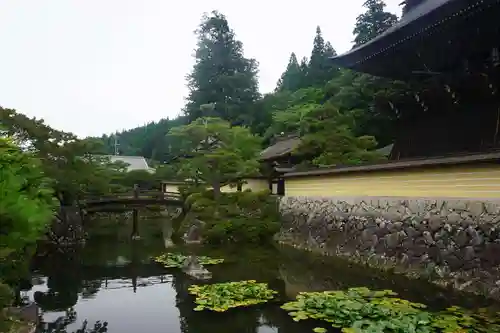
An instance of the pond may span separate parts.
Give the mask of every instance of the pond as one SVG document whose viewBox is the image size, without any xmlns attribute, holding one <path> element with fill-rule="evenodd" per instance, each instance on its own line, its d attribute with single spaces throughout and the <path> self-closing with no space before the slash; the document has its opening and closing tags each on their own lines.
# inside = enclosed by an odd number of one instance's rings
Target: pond
<svg viewBox="0 0 500 333">
<path fill-rule="evenodd" d="M 374 289 L 390 289 L 399 293 L 401 297 L 426 304 L 431 308 L 441 309 L 450 305 L 458 305 L 471 308 L 487 305 L 484 300 L 451 292 L 422 281 L 411 281 L 399 276 L 386 274 L 350 264 L 338 259 L 321 257 L 292 249 L 269 247 L 244 246 L 223 248 L 195 247 L 178 247 L 166 250 L 162 238 L 145 239 L 133 242 L 119 241 L 113 237 L 96 237 L 90 239 L 82 250 L 70 251 L 48 251 L 40 253 L 33 261 L 32 287 L 25 295 L 36 301 L 40 307 L 43 318 L 39 332 L 72 332 L 82 327 L 83 322 L 87 320 L 91 329 L 95 322 L 107 323 L 107 332 L 114 333 L 133 332 L 166 333 L 269 333 L 273 332 L 288 333 L 310 332 L 317 324 L 306 322 L 294 322 L 279 305 L 293 298 L 301 291 L 319 291 L 364 286 Z M 194 297 L 188 294 L 188 287 L 196 282 L 177 268 L 166 269 L 150 259 L 167 251 L 189 253 L 226 259 L 223 264 L 206 267 L 213 273 L 211 282 L 225 282 L 251 279 L 268 283 L 271 288 L 279 292 L 277 300 L 264 305 L 232 310 L 224 313 L 215 313 L 208 311 L 194 312 Z"/>
</svg>

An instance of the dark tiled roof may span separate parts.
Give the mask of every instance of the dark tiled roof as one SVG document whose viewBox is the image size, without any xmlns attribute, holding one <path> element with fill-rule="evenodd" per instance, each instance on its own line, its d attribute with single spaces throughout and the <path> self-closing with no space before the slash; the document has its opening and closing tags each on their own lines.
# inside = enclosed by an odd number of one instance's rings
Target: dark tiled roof
<svg viewBox="0 0 500 333">
<path fill-rule="evenodd" d="M 260 154 L 260 160 L 269 160 L 283 156 L 292 152 L 296 148 L 297 148 L 300 143 L 300 138 L 296 137 L 289 138 L 279 141 L 263 150 Z"/>
<path fill-rule="evenodd" d="M 332 58 L 332 61 L 342 67 L 353 68 L 369 59 L 382 54 L 397 46 L 414 38 L 424 33 L 428 33 L 454 18 L 457 18 L 470 12 L 479 10 L 498 3 L 498 0 L 425 0 L 422 3 L 416 6 L 403 16 L 400 21 L 380 35 L 368 42 L 343 54 Z"/>
<path fill-rule="evenodd" d="M 488 162 L 495 162 L 500 160 L 500 152 L 492 152 L 488 153 L 481 153 L 456 156 L 415 159 L 409 160 L 388 161 L 383 163 L 368 165 L 350 166 L 346 166 L 329 168 L 317 169 L 309 171 L 293 172 L 285 174 L 284 177 L 293 177 L 316 176 L 355 172 L 363 172 L 412 168 L 434 166 L 455 165 L 471 163 Z"/>
</svg>

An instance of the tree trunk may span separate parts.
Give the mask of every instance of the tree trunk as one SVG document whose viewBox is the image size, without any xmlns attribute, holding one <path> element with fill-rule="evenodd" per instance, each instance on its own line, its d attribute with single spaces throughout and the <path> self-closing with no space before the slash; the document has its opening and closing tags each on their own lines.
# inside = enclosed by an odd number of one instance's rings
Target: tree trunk
<svg viewBox="0 0 500 333">
<path fill-rule="evenodd" d="M 217 204 L 219 201 L 221 192 L 221 188 L 220 183 L 217 178 L 214 181 L 213 179 L 212 185 L 214 196 L 214 200 Z"/>
</svg>

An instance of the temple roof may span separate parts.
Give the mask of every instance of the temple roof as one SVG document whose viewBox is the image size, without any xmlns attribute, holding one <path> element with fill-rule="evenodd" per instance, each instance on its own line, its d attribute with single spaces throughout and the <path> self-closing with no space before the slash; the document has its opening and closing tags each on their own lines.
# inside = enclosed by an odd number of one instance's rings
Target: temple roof
<svg viewBox="0 0 500 333">
<path fill-rule="evenodd" d="M 290 138 L 283 139 L 268 147 L 261 152 L 259 158 L 261 161 L 272 160 L 284 156 L 291 153 L 295 148 L 297 148 L 300 143 L 300 138 L 296 137 L 288 137 Z"/>
<path fill-rule="evenodd" d="M 331 59 L 337 65 L 358 71 L 386 77 L 400 78 L 419 70 L 440 71 L 454 62 L 456 57 L 461 55 L 456 51 L 463 51 L 460 41 L 465 40 L 466 36 L 465 31 L 470 34 L 479 30 L 481 24 L 498 33 L 497 28 L 500 23 L 496 16 L 492 14 L 492 9 L 498 10 L 500 1 L 496 0 L 425 0 L 407 12 L 398 23 L 367 43 Z M 487 30 L 483 29 L 482 34 Z M 428 65 L 433 65 L 430 69 Z"/>
</svg>

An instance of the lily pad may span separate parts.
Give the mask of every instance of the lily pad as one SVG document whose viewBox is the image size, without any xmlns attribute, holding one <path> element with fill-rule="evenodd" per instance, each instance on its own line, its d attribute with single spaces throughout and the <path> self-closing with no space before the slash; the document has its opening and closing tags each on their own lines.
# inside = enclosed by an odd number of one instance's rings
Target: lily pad
<svg viewBox="0 0 500 333">
<path fill-rule="evenodd" d="M 231 282 L 206 285 L 193 285 L 189 287 L 189 293 L 196 296 L 195 302 L 197 305 L 194 309 L 195 311 L 210 310 L 218 312 L 223 312 L 235 307 L 244 307 L 267 302 L 272 299 L 277 292 L 269 289 L 267 283 L 258 283 L 254 280 Z"/>
<path fill-rule="evenodd" d="M 181 268 L 187 256 L 177 253 L 166 253 L 168 254 L 163 254 L 154 258 L 154 261 L 164 265 L 164 267 L 169 268 Z M 224 262 L 224 259 L 220 259 L 203 256 L 199 256 L 198 259 L 200 264 L 205 265 L 214 265 L 219 264 Z"/>
<path fill-rule="evenodd" d="M 341 330 L 346 333 L 386 332 L 401 333 L 411 332 L 416 333 L 429 333 L 434 332 L 438 333 L 481 332 L 489 333 L 500 332 L 500 320 L 496 319 L 494 314 L 485 315 L 484 311 L 474 313 L 455 306 L 439 312 L 431 312 L 426 309 L 425 305 L 398 298 L 395 292 L 388 290 L 372 291 L 364 287 L 345 290 L 318 292 L 300 293 L 294 301 L 285 304 L 281 307 L 287 311 L 294 321 L 298 321 L 310 319 L 328 322 L 331 326 Z M 325 328 L 317 327 L 313 331 L 317 333 L 326 332 Z"/>
</svg>

